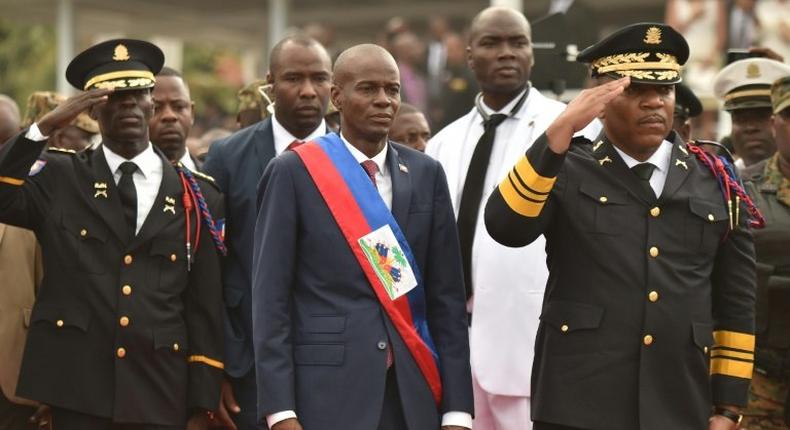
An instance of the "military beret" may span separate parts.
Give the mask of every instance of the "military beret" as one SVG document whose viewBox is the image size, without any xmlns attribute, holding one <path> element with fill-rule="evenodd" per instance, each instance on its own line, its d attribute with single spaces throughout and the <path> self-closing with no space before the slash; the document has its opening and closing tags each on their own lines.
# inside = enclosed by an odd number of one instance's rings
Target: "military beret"
<svg viewBox="0 0 790 430">
<path fill-rule="evenodd" d="M 771 98 L 774 113 L 777 114 L 790 107 L 790 74 L 777 80 L 772 84 L 771 91 Z"/>
<path fill-rule="evenodd" d="M 145 41 L 130 39 L 115 39 L 100 43 L 89 48 L 76 56 L 69 64 L 66 71 L 66 77 L 69 83 L 79 90 L 88 90 L 98 88 L 113 88 L 117 91 L 153 88 L 155 81 L 155 75 L 159 73 L 164 63 L 164 55 L 160 48 L 153 44 Z"/>
<path fill-rule="evenodd" d="M 748 58 L 731 63 L 723 68 L 716 77 L 714 83 L 714 92 L 717 97 L 724 101 L 724 109 L 728 111 L 740 109 L 771 107 L 771 85 L 779 78 L 790 75 L 790 67 L 778 61 L 764 58 Z"/>
<path fill-rule="evenodd" d="M 630 77 L 632 82 L 655 84 L 673 84 L 681 81 L 680 69 L 689 57 L 689 47 L 683 36 L 669 26 L 659 23 L 637 23 L 622 28 L 595 44 L 583 50 L 577 57 L 577 61 L 590 64 L 592 76 L 606 75 L 615 78 Z"/>
<path fill-rule="evenodd" d="M 703 109 L 702 105 L 700 101 L 690 88 L 682 83 L 678 83 L 675 88 L 675 115 L 687 118 L 695 117 L 701 114 Z"/>
</svg>

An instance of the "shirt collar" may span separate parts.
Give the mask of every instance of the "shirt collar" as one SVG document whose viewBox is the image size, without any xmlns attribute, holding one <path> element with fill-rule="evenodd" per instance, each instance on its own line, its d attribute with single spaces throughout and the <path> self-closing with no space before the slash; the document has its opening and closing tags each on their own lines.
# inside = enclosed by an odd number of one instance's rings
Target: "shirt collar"
<svg viewBox="0 0 790 430">
<path fill-rule="evenodd" d="M 299 139 L 294 136 L 287 130 L 282 125 L 277 119 L 276 114 L 271 116 L 272 122 L 272 128 L 274 139 L 274 145 L 276 154 L 278 155 L 285 151 L 290 144 L 295 140 L 298 140 L 304 142 L 308 142 L 316 139 L 326 134 L 326 125 L 324 120 L 322 119 L 319 125 L 310 135 L 303 139 Z"/>
<path fill-rule="evenodd" d="M 146 149 L 132 159 L 128 160 L 112 151 L 105 145 L 101 145 L 108 165 L 113 175 L 117 172 L 122 162 L 129 161 L 134 162 L 138 167 L 139 170 L 145 178 L 149 178 L 157 169 L 161 169 L 161 161 L 159 157 L 154 151 L 151 143 L 149 142 Z"/>
<path fill-rule="evenodd" d="M 348 142 L 348 141 L 341 133 L 340 136 L 343 142 L 351 153 L 358 163 L 362 163 L 362 162 L 367 160 L 371 160 L 375 162 L 380 172 L 384 175 L 387 170 L 386 161 L 388 150 L 389 145 L 385 144 L 383 149 L 378 154 L 371 158 L 370 158 Z"/>
<path fill-rule="evenodd" d="M 485 101 L 481 97 L 480 105 L 487 115 L 489 116 L 495 113 L 509 114 L 524 94 L 526 92 L 530 90 L 531 85 L 527 85 L 527 87 L 509 102 L 500 110 L 496 111 L 486 105 Z M 522 103 L 522 109 L 519 109 L 519 111 L 513 113 L 512 118 L 516 119 L 520 119 L 520 115 L 523 108 L 526 104 L 526 99 L 523 105 Z"/>
<path fill-rule="evenodd" d="M 654 165 L 656 169 L 662 172 L 666 172 L 669 166 L 673 145 L 674 144 L 664 139 L 655 152 L 646 160 L 643 162 L 648 162 Z M 617 146 L 613 145 L 614 148 L 626 164 L 629 169 L 642 162 L 637 160 L 620 150 Z"/>
<path fill-rule="evenodd" d="M 179 161 L 182 165 L 186 167 L 191 171 L 196 171 L 197 167 L 194 162 L 190 155 L 188 150 L 186 150 L 184 154 Z"/>
</svg>

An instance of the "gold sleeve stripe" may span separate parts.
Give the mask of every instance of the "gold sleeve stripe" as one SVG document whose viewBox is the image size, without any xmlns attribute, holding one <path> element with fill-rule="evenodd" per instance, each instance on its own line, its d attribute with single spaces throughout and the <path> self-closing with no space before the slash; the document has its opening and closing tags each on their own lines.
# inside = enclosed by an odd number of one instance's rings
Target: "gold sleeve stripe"
<svg viewBox="0 0 790 430">
<path fill-rule="evenodd" d="M 715 346 L 721 346 L 740 350 L 753 352 L 755 347 L 755 336 L 751 334 L 735 332 L 733 331 L 720 330 L 713 332 Z"/>
<path fill-rule="evenodd" d="M 710 373 L 713 375 L 717 374 L 722 375 L 747 379 L 751 379 L 753 370 L 753 363 L 749 362 L 727 359 L 719 357 L 715 357 L 711 359 Z"/>
<path fill-rule="evenodd" d="M 4 183 L 17 186 L 20 186 L 24 184 L 24 180 L 9 177 L 1 176 L 0 177 L 0 183 Z"/>
<path fill-rule="evenodd" d="M 738 352 L 726 350 L 712 350 L 711 353 L 711 357 L 714 358 L 718 357 L 725 358 L 731 358 L 738 359 L 754 361 L 754 353 L 748 353 Z"/>
<path fill-rule="evenodd" d="M 526 156 L 523 156 L 516 164 L 513 169 L 513 172 L 515 172 L 520 180 L 535 193 L 542 194 L 546 194 L 550 192 L 553 186 L 556 181 L 556 177 L 549 178 L 539 175 L 534 169 Z"/>
<path fill-rule="evenodd" d="M 512 184 L 515 190 L 525 199 L 537 202 L 545 202 L 548 197 L 548 193 L 537 193 L 533 191 L 524 185 L 520 180 L 515 173 L 511 171 L 508 175 L 508 178 Z"/>
<path fill-rule="evenodd" d="M 517 191 L 509 175 L 499 186 L 499 190 L 503 198 L 510 209 L 522 216 L 527 217 L 537 217 L 540 213 L 545 203 L 544 201 L 536 202 L 524 197 Z"/>
<path fill-rule="evenodd" d="M 224 369 L 224 365 L 222 362 L 200 355 L 193 355 L 188 357 L 188 363 L 201 363 L 220 369 Z"/>
</svg>

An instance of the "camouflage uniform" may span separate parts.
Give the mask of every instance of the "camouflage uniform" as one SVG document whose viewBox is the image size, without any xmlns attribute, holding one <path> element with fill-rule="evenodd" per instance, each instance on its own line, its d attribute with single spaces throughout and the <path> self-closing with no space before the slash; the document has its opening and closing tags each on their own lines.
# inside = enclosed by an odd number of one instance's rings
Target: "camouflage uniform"
<svg viewBox="0 0 790 430">
<path fill-rule="evenodd" d="M 756 310 L 757 346 L 755 357 L 755 370 L 750 388 L 748 407 L 742 411 L 744 418 L 740 428 L 746 430 L 787 430 L 786 411 L 788 387 L 788 377 L 790 373 L 790 250 L 790 183 L 790 179 L 783 177 L 777 166 L 779 154 L 775 154 L 772 158 L 747 168 L 742 175 L 748 180 L 747 189 L 766 219 L 766 229 L 754 231 L 757 260 L 758 286 Z"/>
<path fill-rule="evenodd" d="M 267 85 L 265 80 L 258 79 L 247 85 L 238 91 L 237 96 L 239 102 L 238 111 L 240 113 L 244 111 L 260 111 L 260 119 L 266 118 L 273 110 L 273 97 L 270 91 L 270 86 Z"/>
<path fill-rule="evenodd" d="M 46 91 L 36 91 L 29 96 L 27 106 L 21 127 L 24 128 L 29 127 L 32 123 L 36 122 L 49 112 L 53 110 L 60 104 L 66 100 L 66 97 L 54 92 Z M 70 124 L 93 135 L 99 133 L 98 123 L 89 116 L 87 112 L 82 112 Z"/>
</svg>

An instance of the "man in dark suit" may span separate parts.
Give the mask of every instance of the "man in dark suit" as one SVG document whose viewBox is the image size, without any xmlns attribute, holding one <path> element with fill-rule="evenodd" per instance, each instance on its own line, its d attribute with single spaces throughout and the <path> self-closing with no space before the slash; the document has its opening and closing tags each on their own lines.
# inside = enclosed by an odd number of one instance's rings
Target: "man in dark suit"
<svg viewBox="0 0 790 430">
<path fill-rule="evenodd" d="M 762 219 L 732 174 L 709 168 L 725 161 L 712 158 L 698 147 L 686 145 L 671 129 L 674 104 L 674 86 L 680 79 L 680 69 L 688 57 L 688 45 L 680 34 L 664 24 L 641 23 L 625 27 L 579 54 L 579 60 L 590 64 L 597 87 L 583 91 L 549 127 L 508 174 L 488 200 L 485 216 L 486 226 L 494 240 L 508 246 L 523 246 L 545 235 L 549 274 L 536 344 L 532 378 L 532 415 L 535 430 L 618 430 L 691 429 L 734 430 L 740 418 L 738 408 L 745 405 L 754 356 L 755 263 L 753 242 L 745 220 L 749 214 L 758 226 Z M 602 118 L 604 133 L 592 142 L 571 137 L 597 117 Z"/>
<path fill-rule="evenodd" d="M 58 430 L 99 429 L 152 430 L 198 428 L 218 405 L 222 366 L 222 318 L 219 255 L 224 249 L 211 214 L 222 217 L 221 196 L 210 179 L 180 172 L 149 143 L 148 121 L 154 111 L 150 88 L 165 59 L 159 48 L 147 42 L 119 38 L 101 43 L 79 54 L 67 67 L 66 77 L 76 88 L 86 91 L 66 101 L 4 145 L 0 153 L 0 222 L 34 230 L 43 251 L 44 276 L 30 319 L 30 325 L 16 394 L 52 407 L 53 420 Z M 88 108 L 99 123 L 103 144 L 93 151 L 78 153 L 53 147 L 42 154 L 47 137 Z"/>
<path fill-rule="evenodd" d="M 187 151 L 186 142 L 194 121 L 194 103 L 191 98 L 189 87 L 181 74 L 177 71 L 168 67 L 164 67 L 156 76 L 156 83 L 152 92 L 154 104 L 154 113 L 149 123 L 151 143 L 161 150 L 170 161 L 175 163 L 179 162 L 185 167 L 194 172 L 200 170 L 202 164 Z"/>
<path fill-rule="evenodd" d="M 464 289 L 460 267 L 460 252 L 446 180 L 439 163 L 418 152 L 387 140 L 388 131 L 400 103 L 398 69 L 392 56 L 377 45 L 358 45 L 339 55 L 334 71 L 332 101 L 340 113 L 342 135 L 331 134 L 272 160 L 260 183 L 253 266 L 253 309 L 255 360 L 258 387 L 259 419 L 267 421 L 272 430 L 368 430 L 375 429 L 422 430 L 471 428 L 472 399 Z M 368 264 L 362 262 L 356 238 L 348 229 L 360 228 L 361 222 L 340 222 L 354 212 L 351 199 L 347 209 L 329 208 L 324 191 L 349 189 L 369 193 L 367 203 L 378 205 L 377 214 L 392 220 L 388 224 L 403 234 L 398 242 L 413 251 L 414 270 L 424 276 L 407 297 L 394 298 L 381 292 Z M 321 150 L 320 142 L 326 142 L 351 165 L 349 172 L 358 182 L 355 187 L 336 181 L 318 183 L 301 157 Z M 404 324 L 411 319 L 424 321 L 423 331 Z"/>
<path fill-rule="evenodd" d="M 251 307 L 251 285 L 253 238 L 256 215 L 256 190 L 261 177 L 270 160 L 290 147 L 326 134 L 326 126 L 323 119 L 327 109 L 331 79 L 331 61 L 323 46 L 313 39 L 302 36 L 293 36 L 283 40 L 274 47 L 270 56 L 270 71 L 267 77 L 276 101 L 273 115 L 212 145 L 204 168 L 205 172 L 215 177 L 225 196 L 228 222 L 227 239 L 229 254 L 223 269 L 223 276 L 227 314 L 226 331 L 226 372 L 228 383 L 223 389 L 223 407 L 231 411 L 237 426 L 242 429 L 265 429 L 265 425 L 256 421 L 256 389 L 253 362 Z"/>
</svg>

